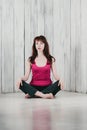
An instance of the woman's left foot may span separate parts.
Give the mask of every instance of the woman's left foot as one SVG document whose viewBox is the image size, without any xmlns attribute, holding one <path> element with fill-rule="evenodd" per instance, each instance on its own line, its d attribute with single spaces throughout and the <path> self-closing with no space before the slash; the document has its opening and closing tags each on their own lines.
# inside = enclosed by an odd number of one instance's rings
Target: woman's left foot
<svg viewBox="0 0 87 130">
<path fill-rule="evenodd" d="M 30 98 L 29 94 L 25 94 L 25 98 Z"/>
</svg>

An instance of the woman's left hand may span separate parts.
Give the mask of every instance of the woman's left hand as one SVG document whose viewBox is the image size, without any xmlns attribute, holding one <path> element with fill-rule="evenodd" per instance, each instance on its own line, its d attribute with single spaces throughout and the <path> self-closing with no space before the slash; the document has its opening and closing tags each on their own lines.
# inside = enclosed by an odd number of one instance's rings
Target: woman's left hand
<svg viewBox="0 0 87 130">
<path fill-rule="evenodd" d="M 64 87 L 63 83 L 59 80 L 58 85 L 59 87 L 60 85 L 62 91 L 64 89 Z"/>
</svg>

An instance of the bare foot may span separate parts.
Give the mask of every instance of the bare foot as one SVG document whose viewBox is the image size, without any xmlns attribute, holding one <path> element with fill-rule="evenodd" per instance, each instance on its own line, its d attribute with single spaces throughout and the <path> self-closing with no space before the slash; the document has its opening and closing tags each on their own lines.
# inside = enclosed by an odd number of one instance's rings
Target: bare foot
<svg viewBox="0 0 87 130">
<path fill-rule="evenodd" d="M 50 94 L 45 94 L 45 97 L 43 98 L 49 99 L 53 99 L 54 97 L 52 93 L 48 93 Z"/>
<path fill-rule="evenodd" d="M 29 94 L 25 94 L 25 98 L 29 98 L 30 97 Z"/>
</svg>

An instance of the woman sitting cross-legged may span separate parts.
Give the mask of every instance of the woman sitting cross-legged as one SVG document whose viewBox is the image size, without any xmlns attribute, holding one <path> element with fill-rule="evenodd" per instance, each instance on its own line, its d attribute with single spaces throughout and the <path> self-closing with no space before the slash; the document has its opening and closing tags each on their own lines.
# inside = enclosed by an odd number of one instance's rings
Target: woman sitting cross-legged
<svg viewBox="0 0 87 130">
<path fill-rule="evenodd" d="M 49 99 L 53 99 L 54 97 L 57 93 L 58 92 L 63 89 L 63 85 L 60 81 L 59 77 L 58 77 L 55 65 L 55 59 L 54 57 L 50 55 L 49 51 L 49 47 L 46 37 L 45 37 L 41 35 L 42 36 L 38 36 L 34 38 L 32 49 L 32 55 L 28 58 L 27 63 L 27 69 L 25 75 L 18 80 L 17 83 L 17 87 L 22 91 L 25 93 L 25 98 L 27 98 L 31 97 L 31 98 L 35 97 L 39 97 Z M 52 73 L 56 81 L 56 82 L 53 83 L 50 77 L 51 72 L 52 70 Z M 28 80 L 28 79 L 31 72 L 32 72 L 32 78 L 30 82 L 30 83 L 25 82 Z"/>
</svg>

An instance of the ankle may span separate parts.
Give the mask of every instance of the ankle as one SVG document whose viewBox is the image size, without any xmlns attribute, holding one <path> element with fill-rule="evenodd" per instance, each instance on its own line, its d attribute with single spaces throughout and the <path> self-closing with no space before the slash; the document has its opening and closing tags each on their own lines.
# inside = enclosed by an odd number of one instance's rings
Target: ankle
<svg viewBox="0 0 87 130">
<path fill-rule="evenodd" d="M 35 96 L 36 96 L 40 97 L 45 98 L 45 94 L 39 91 L 38 90 L 35 94 Z"/>
</svg>

